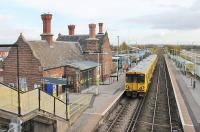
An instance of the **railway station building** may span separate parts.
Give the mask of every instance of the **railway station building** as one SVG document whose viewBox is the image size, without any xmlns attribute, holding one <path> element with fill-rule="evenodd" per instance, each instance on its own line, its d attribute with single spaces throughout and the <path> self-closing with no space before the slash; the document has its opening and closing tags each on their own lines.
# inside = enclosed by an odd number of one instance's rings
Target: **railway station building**
<svg viewBox="0 0 200 132">
<path fill-rule="evenodd" d="M 99 29 L 99 31 L 96 35 L 96 24 L 89 24 L 89 34 L 75 34 L 75 25 L 68 25 L 68 35 L 58 34 L 57 42 L 58 41 L 63 41 L 78 42 L 80 45 L 81 51 L 82 51 L 84 56 L 90 60 L 98 63 L 98 59 L 101 66 L 101 80 L 102 82 L 106 79 L 110 77 L 111 75 L 115 70 L 116 69 L 113 62 L 112 61 L 112 52 L 109 40 L 108 34 L 106 31 L 104 34 L 103 29 L 103 23 L 98 23 Z"/>
<path fill-rule="evenodd" d="M 98 67 L 99 65 L 96 60 L 92 60 L 90 56 L 85 55 L 83 51 L 80 43 L 75 41 L 53 41 L 53 35 L 51 32 L 51 24 L 52 14 L 42 14 L 41 16 L 43 23 L 43 32 L 41 35 L 41 40 L 34 40 L 30 41 L 26 40 L 22 34 L 20 34 L 17 40 L 10 49 L 8 57 L 5 59 L 4 68 L 4 83 L 12 86 L 17 87 L 18 84 L 17 79 L 19 73 L 19 85 L 20 89 L 24 91 L 31 90 L 35 88 L 41 87 L 45 90 L 51 94 L 53 94 L 53 90 L 56 91 L 57 96 L 58 95 L 66 90 L 66 86 L 70 91 L 79 92 L 83 89 L 90 87 L 92 85 L 96 85 L 97 81 Z M 65 85 L 57 83 L 55 84 L 49 83 L 45 84 L 44 78 L 58 78 L 56 79 L 63 78 L 67 80 Z M 88 41 L 90 46 L 93 47 L 93 42 L 97 42 L 97 39 L 91 38 L 89 36 Z M 101 35 L 105 37 L 103 37 L 102 41 L 108 41 L 108 40 L 107 35 Z M 110 69 L 107 69 L 106 72 L 104 70 L 105 75 L 109 74 Z M 109 60 L 109 58 L 103 57 L 103 59 Z M 103 65 L 112 65 L 106 63 Z M 102 55 L 100 59 L 102 60 Z M 106 38 L 107 40 L 103 40 Z"/>
</svg>

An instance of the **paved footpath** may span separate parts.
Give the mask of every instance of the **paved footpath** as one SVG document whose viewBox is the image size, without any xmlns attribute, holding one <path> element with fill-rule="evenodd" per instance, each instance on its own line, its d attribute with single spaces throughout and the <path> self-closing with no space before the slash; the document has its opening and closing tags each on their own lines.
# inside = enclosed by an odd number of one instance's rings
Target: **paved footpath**
<svg viewBox="0 0 200 132">
<path fill-rule="evenodd" d="M 196 88 L 193 88 L 191 84 L 191 79 L 194 80 L 194 76 L 188 75 L 184 76 L 176 66 L 174 62 L 173 64 L 174 71 L 175 73 L 173 74 L 177 76 L 176 77 L 177 82 L 181 89 L 182 95 L 183 96 L 187 106 L 187 108 L 191 117 L 196 130 L 200 131 L 200 80 L 196 79 Z"/>
<path fill-rule="evenodd" d="M 89 132 L 94 131 L 95 127 L 105 114 L 109 108 L 117 99 L 117 98 L 121 96 L 123 92 L 124 80 L 125 79 L 124 74 L 121 74 L 118 82 L 116 81 L 113 83 L 109 85 L 100 85 L 99 88 L 99 94 L 95 96 L 92 103 L 90 107 L 86 109 L 86 110 L 80 117 L 70 128 L 70 129 L 66 131 L 77 132 Z M 84 91 L 82 92 L 84 93 L 91 93 L 96 94 L 96 86 L 94 86 L 89 89 L 90 90 Z"/>
</svg>

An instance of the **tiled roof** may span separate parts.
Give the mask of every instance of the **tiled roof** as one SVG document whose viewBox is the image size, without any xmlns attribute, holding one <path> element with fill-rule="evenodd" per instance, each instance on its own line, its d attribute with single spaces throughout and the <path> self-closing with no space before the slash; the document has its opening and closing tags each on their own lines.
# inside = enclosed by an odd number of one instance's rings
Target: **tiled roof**
<svg viewBox="0 0 200 132">
<path fill-rule="evenodd" d="M 0 51 L 7 52 L 10 50 L 10 47 L 0 47 Z"/>
<path fill-rule="evenodd" d="M 93 68 L 98 66 L 98 63 L 97 62 L 89 61 L 84 61 L 80 62 L 77 62 L 71 63 L 72 66 L 77 68 L 81 70 L 85 70 Z"/>
<path fill-rule="evenodd" d="M 85 57 L 81 54 L 79 43 L 75 42 L 71 42 L 55 41 L 52 44 L 52 46 L 48 46 L 50 45 L 46 42 L 48 41 L 38 40 L 40 41 L 27 41 L 27 42 L 32 50 L 34 55 L 40 62 L 43 68 L 46 69 L 63 66 L 73 63 L 80 62 L 85 60 Z"/>
<path fill-rule="evenodd" d="M 59 34 L 57 40 L 58 41 L 68 41 L 75 42 L 79 42 L 81 47 L 84 52 L 86 44 L 86 39 L 90 38 L 89 37 L 89 35 L 65 35 Z M 103 39 L 105 35 L 106 34 L 97 34 L 96 37 L 98 40 L 99 38 L 98 43 L 100 44 L 99 49 L 103 43 Z"/>
</svg>

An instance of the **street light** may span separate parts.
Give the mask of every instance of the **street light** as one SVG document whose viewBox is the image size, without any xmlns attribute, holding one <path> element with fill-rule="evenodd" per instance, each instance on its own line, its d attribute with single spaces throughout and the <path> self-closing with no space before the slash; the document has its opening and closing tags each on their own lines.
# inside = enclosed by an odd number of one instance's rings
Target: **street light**
<svg viewBox="0 0 200 132">
<path fill-rule="evenodd" d="M 118 58 L 117 67 L 117 80 L 118 82 L 119 74 L 119 60 Z M 117 55 L 119 58 L 119 36 L 117 36 L 118 42 Z"/>
<path fill-rule="evenodd" d="M 193 88 L 195 88 L 196 80 L 196 72 L 195 74 L 196 70 L 196 55 L 193 51 L 193 48 L 192 51 L 192 58 L 194 55 L 194 60 L 193 58 L 194 62 L 194 77 L 193 84 Z"/>
</svg>

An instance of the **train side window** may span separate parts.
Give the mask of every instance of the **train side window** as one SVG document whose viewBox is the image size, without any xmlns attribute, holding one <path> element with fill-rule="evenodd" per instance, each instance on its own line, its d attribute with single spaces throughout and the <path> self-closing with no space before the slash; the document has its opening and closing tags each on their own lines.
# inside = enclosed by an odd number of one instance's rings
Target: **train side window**
<svg viewBox="0 0 200 132">
<path fill-rule="evenodd" d="M 137 78 L 137 82 L 140 83 L 144 83 L 145 78 L 144 74 L 138 74 Z"/>
</svg>

